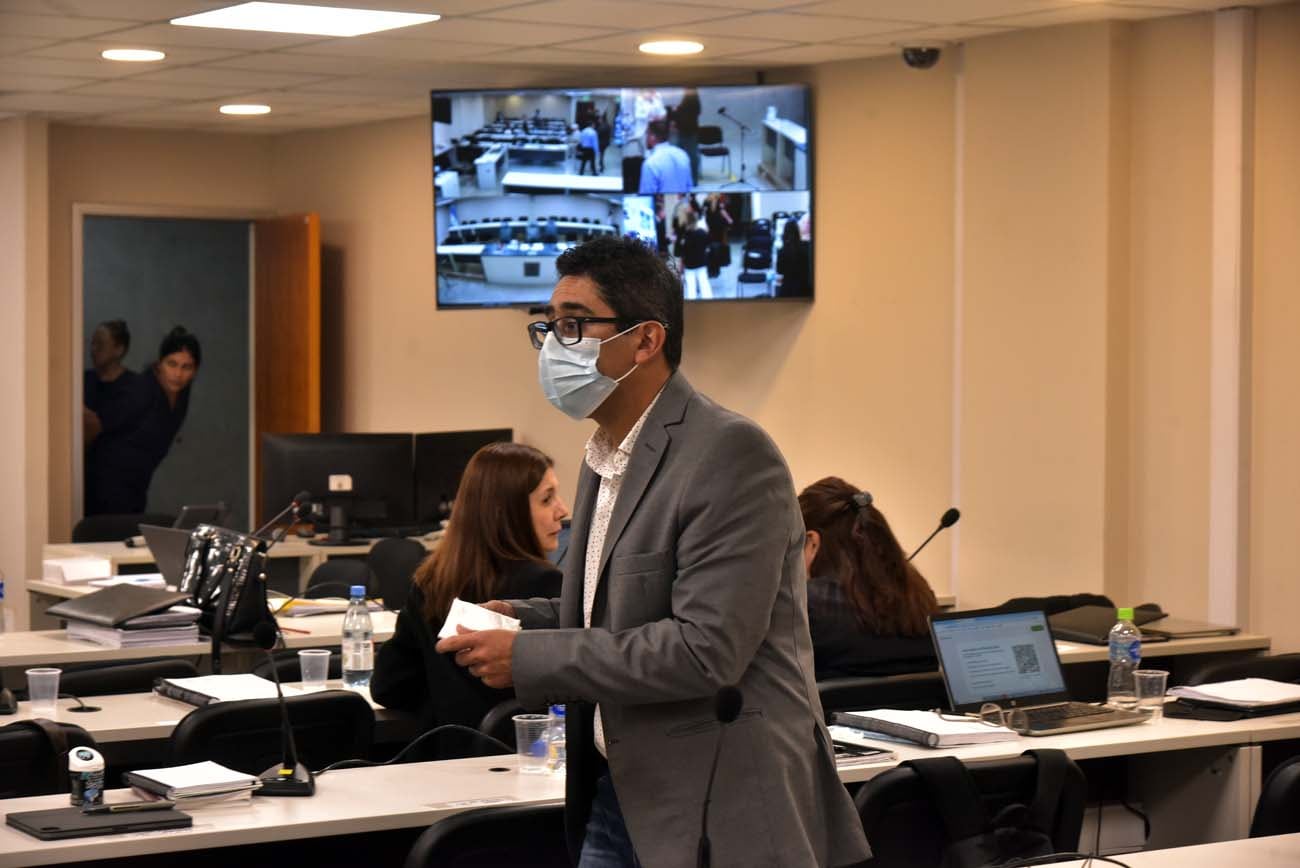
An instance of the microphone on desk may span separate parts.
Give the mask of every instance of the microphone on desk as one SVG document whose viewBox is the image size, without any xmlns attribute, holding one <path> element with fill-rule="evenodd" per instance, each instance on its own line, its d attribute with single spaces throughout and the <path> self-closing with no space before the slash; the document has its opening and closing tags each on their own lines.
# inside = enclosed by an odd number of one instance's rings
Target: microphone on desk
<svg viewBox="0 0 1300 868">
<path fill-rule="evenodd" d="M 960 517 L 960 511 L 954 507 L 945 511 L 941 518 L 939 526 L 932 532 L 920 546 L 908 556 L 907 560 L 910 561 L 941 531 L 957 523 Z"/>
<path fill-rule="evenodd" d="M 291 503 L 253 533 L 253 537 L 260 537 L 269 529 L 291 512 L 295 512 L 295 519 L 300 510 L 311 502 L 312 496 L 309 491 L 303 490 L 295 495 Z"/>
<path fill-rule="evenodd" d="M 259 775 L 262 785 L 254 794 L 265 796 L 312 796 L 315 790 L 314 776 L 310 770 L 298 760 L 296 744 L 272 651 L 277 641 L 276 627 L 266 621 L 256 625 L 253 631 L 254 642 L 266 651 L 276 688 L 281 714 L 282 740 L 282 761 Z"/>
<path fill-rule="evenodd" d="M 734 686 L 725 686 L 717 692 L 715 699 L 715 715 L 720 725 L 719 732 L 702 810 L 701 831 L 697 852 L 697 868 L 711 868 L 711 846 L 708 834 L 708 815 L 712 792 L 724 734 L 727 726 L 736 720 L 740 713 L 743 703 L 743 695 L 739 688 Z"/>
</svg>

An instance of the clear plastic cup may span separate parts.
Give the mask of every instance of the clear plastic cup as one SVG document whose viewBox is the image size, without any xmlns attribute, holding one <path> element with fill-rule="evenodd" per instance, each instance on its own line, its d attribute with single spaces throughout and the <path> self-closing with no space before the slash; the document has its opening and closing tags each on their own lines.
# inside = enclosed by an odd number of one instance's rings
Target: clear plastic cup
<svg viewBox="0 0 1300 868">
<path fill-rule="evenodd" d="M 1161 670 L 1146 670 L 1140 669 L 1133 672 L 1137 702 L 1137 709 L 1150 714 L 1152 721 L 1159 720 L 1162 716 L 1167 684 L 1168 672 Z"/>
<path fill-rule="evenodd" d="M 26 669 L 29 697 L 32 713 L 39 715 L 49 715 L 56 713 L 58 691 L 61 669 L 46 667 Z"/>
<path fill-rule="evenodd" d="M 327 649 L 305 649 L 298 652 L 303 690 L 322 690 L 326 687 L 331 651 Z"/>
<path fill-rule="evenodd" d="M 513 716 L 515 728 L 519 768 L 520 773 L 545 774 L 547 769 L 549 714 L 520 714 Z"/>
</svg>

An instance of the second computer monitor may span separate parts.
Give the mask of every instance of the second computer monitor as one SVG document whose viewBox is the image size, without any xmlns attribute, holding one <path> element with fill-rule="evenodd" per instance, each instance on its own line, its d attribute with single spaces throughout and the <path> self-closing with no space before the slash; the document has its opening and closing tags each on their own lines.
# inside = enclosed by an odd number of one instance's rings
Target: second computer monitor
<svg viewBox="0 0 1300 868">
<path fill-rule="evenodd" d="M 311 493 L 314 502 L 323 503 L 332 497 L 350 499 L 349 512 L 354 523 L 362 525 L 408 525 L 414 522 L 413 489 L 412 434 L 341 433 L 337 434 L 269 434 L 262 434 L 262 516 L 269 518 L 292 501 L 298 492 L 305 490 Z"/>
<path fill-rule="evenodd" d="M 465 468 L 471 457 L 482 447 L 493 442 L 510 442 L 513 438 L 513 429 L 490 429 L 484 430 L 415 434 L 415 447 L 416 520 L 420 524 L 433 524 L 447 517 Z"/>
</svg>

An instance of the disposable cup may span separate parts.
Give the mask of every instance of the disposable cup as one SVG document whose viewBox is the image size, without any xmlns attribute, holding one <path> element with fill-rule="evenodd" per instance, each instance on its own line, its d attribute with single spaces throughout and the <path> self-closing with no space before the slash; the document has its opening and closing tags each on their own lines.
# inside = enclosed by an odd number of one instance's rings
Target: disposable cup
<svg viewBox="0 0 1300 868">
<path fill-rule="evenodd" d="M 519 768 L 521 773 L 538 774 L 547 773 L 546 762 L 548 749 L 547 740 L 547 733 L 549 722 L 549 716 L 545 714 L 520 714 L 513 716 L 515 728 Z"/>
<path fill-rule="evenodd" d="M 1167 684 L 1168 672 L 1161 670 L 1135 670 L 1133 674 L 1138 710 L 1150 713 L 1152 721 L 1159 720 L 1162 716 Z"/>
<path fill-rule="evenodd" d="M 327 679 L 331 652 L 327 649 L 305 649 L 298 652 L 303 688 L 309 690 L 324 689 Z"/>
<path fill-rule="evenodd" d="M 61 670 L 57 668 L 41 667 L 26 670 L 29 697 L 32 713 L 40 715 L 53 714 L 57 709 L 57 698 Z"/>
</svg>

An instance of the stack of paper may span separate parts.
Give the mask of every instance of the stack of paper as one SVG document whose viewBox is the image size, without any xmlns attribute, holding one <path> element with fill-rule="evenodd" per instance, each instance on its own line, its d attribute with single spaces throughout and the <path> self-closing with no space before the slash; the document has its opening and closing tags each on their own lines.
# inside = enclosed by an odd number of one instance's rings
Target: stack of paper
<svg viewBox="0 0 1300 868">
<path fill-rule="evenodd" d="M 43 561 L 43 580 L 63 584 L 83 583 L 111 576 L 112 566 L 109 558 L 90 556 L 80 556 L 76 557 L 47 559 Z"/>
<path fill-rule="evenodd" d="M 167 587 L 165 579 L 161 573 L 150 573 L 148 574 L 116 575 L 101 579 L 95 579 L 88 582 L 89 585 L 97 587 L 110 587 L 122 584 L 162 589 Z"/>
<path fill-rule="evenodd" d="M 291 598 L 286 600 L 278 606 L 271 602 L 270 607 L 276 616 L 294 618 L 325 614 L 344 614 L 350 604 L 350 600 L 335 597 L 329 598 L 306 599 L 302 598 Z M 383 611 L 383 605 L 373 600 L 366 600 L 366 608 L 372 612 Z"/>
<path fill-rule="evenodd" d="M 1244 709 L 1269 707 L 1300 703 L 1300 685 L 1259 678 L 1247 678 L 1236 680 L 1203 684 L 1192 687 L 1182 686 L 1172 688 L 1168 691 L 1169 695 L 1191 700 Z"/>
<path fill-rule="evenodd" d="M 1014 731 L 1001 726 L 990 725 L 977 719 L 944 715 L 928 711 L 914 711 L 891 709 L 878 709 L 869 711 L 835 712 L 832 716 L 835 723 L 861 730 L 930 747 L 946 747 L 1012 740 L 1018 737 Z"/>
<path fill-rule="evenodd" d="M 159 679 L 154 690 L 161 695 L 199 706 L 215 702 L 277 698 L 275 682 L 250 673 Z"/>
<path fill-rule="evenodd" d="M 465 602 L 455 597 L 438 635 L 439 639 L 456 635 L 458 625 L 470 630 L 504 629 L 514 631 L 520 630 L 520 620 L 501 614 L 475 604 Z"/>
<path fill-rule="evenodd" d="M 67 620 L 66 636 L 111 648 L 151 647 L 172 645 L 198 641 L 200 636 L 197 622 L 201 614 L 199 608 L 177 605 L 157 613 L 129 618 L 116 628 L 79 620 Z"/>
<path fill-rule="evenodd" d="M 123 779 L 134 788 L 179 802 L 191 799 L 210 798 L 216 796 L 247 796 L 261 786 L 259 779 L 254 776 L 235 771 L 210 760 L 183 766 L 127 772 Z"/>
</svg>

